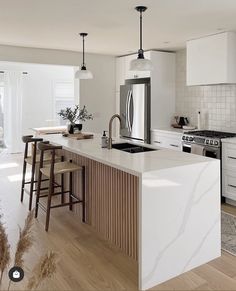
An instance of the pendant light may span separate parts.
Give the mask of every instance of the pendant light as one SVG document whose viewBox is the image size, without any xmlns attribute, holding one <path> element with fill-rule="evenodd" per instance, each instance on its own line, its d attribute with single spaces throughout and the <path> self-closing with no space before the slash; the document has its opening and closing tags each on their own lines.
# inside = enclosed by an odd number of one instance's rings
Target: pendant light
<svg viewBox="0 0 236 291">
<path fill-rule="evenodd" d="M 144 58 L 144 52 L 142 46 L 142 13 L 146 11 L 147 7 L 143 6 L 138 6 L 134 8 L 140 13 L 140 47 L 138 51 L 138 55 L 137 59 L 131 61 L 130 64 L 130 70 L 133 71 L 147 71 L 152 70 L 153 66 L 152 67 L 152 62 L 149 60 Z"/>
<path fill-rule="evenodd" d="M 83 39 L 83 61 L 81 67 L 82 68 L 75 73 L 75 78 L 80 79 L 92 79 L 93 77 L 93 73 L 92 75 L 91 71 L 87 70 L 85 62 L 85 55 L 84 57 L 85 53 L 84 44 L 84 38 L 89 34 L 85 33 L 80 33 L 80 35 Z"/>
</svg>

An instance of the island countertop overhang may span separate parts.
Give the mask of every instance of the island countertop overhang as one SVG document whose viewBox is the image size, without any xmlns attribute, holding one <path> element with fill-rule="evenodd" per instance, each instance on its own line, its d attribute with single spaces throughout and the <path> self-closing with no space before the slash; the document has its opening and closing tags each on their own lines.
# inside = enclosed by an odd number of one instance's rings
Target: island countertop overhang
<svg viewBox="0 0 236 291">
<path fill-rule="evenodd" d="M 137 153 L 133 154 L 114 149 L 101 148 L 101 143 L 100 136 L 95 134 L 93 139 L 77 140 L 62 136 L 61 134 L 49 134 L 43 136 L 44 140 L 47 140 L 55 144 L 60 145 L 66 150 L 85 157 L 129 173 L 133 175 L 140 176 L 144 173 L 154 171 L 194 164 L 205 162 L 210 162 L 215 160 L 201 156 L 172 150 L 159 148 L 155 151 Z M 114 140 L 114 143 L 126 142 L 128 141 L 120 138 Z M 145 144 L 145 146 L 151 146 Z"/>
</svg>

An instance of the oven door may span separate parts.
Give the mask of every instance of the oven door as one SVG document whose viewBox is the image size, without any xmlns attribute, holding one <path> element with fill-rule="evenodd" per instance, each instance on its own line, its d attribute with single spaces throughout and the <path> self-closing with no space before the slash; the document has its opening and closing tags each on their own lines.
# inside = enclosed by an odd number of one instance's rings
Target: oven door
<svg viewBox="0 0 236 291">
<path fill-rule="evenodd" d="M 191 153 L 191 144 L 185 143 L 183 143 L 182 146 L 182 151 L 184 152 Z"/>
<path fill-rule="evenodd" d="M 210 147 L 209 146 L 205 146 L 204 149 L 204 156 L 212 158 L 220 159 L 220 148 Z M 191 144 L 187 143 L 183 143 L 182 146 L 182 151 L 185 152 L 191 153 Z"/>
</svg>

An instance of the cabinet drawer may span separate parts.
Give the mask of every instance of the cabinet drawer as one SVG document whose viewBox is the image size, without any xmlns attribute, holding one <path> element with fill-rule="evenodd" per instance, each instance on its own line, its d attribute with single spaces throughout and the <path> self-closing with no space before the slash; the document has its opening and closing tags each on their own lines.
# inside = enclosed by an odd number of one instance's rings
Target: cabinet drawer
<svg viewBox="0 0 236 291">
<path fill-rule="evenodd" d="M 176 139 L 168 139 L 166 140 L 167 144 L 166 148 L 178 151 L 182 151 L 182 142 Z"/>
<path fill-rule="evenodd" d="M 162 136 L 156 135 L 152 135 L 151 138 L 151 144 L 162 147 L 165 147 L 166 145 L 166 138 Z"/>
<path fill-rule="evenodd" d="M 222 195 L 225 197 L 236 201 L 236 171 L 223 170 L 222 173 Z"/>
<path fill-rule="evenodd" d="M 222 148 L 222 166 L 224 169 L 236 171 L 236 145 L 233 144 L 223 143 Z"/>
<path fill-rule="evenodd" d="M 153 145 L 161 147 L 178 151 L 182 151 L 182 145 L 181 138 L 169 138 L 169 137 L 156 134 L 152 134 L 151 143 Z"/>
</svg>

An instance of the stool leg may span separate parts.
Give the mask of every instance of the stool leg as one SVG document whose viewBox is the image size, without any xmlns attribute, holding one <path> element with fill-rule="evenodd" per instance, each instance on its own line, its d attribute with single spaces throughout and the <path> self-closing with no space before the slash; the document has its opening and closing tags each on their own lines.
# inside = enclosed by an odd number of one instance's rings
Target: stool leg
<svg viewBox="0 0 236 291">
<path fill-rule="evenodd" d="M 72 208 L 72 203 L 73 199 L 72 201 L 72 195 L 71 197 L 72 193 L 72 185 L 73 181 L 72 176 L 72 172 L 70 172 L 69 175 L 69 203 L 70 203 L 69 207 L 70 211 L 74 210 Z"/>
<path fill-rule="evenodd" d="M 51 198 L 53 193 L 54 187 L 54 180 L 53 176 L 50 180 L 49 192 L 48 197 L 47 206 L 46 215 L 46 219 L 45 230 L 48 231 L 49 225 L 50 216 L 51 206 Z"/>
<path fill-rule="evenodd" d="M 85 168 L 83 165 L 82 174 L 82 220 L 85 224 L 86 221 L 85 216 L 85 188 L 86 190 L 85 185 Z"/>
<path fill-rule="evenodd" d="M 35 212 L 35 218 L 37 218 L 38 214 L 38 206 L 40 197 L 41 181 L 42 177 L 42 173 L 39 169 L 38 182 L 36 195 L 36 199 Z"/>
<path fill-rule="evenodd" d="M 25 160 L 24 159 L 23 168 L 23 174 L 22 179 L 21 194 L 21 202 L 23 202 L 24 194 L 25 179 L 27 164 Z"/>
<path fill-rule="evenodd" d="M 64 201 L 64 174 L 61 174 L 61 202 L 63 205 Z"/>
<path fill-rule="evenodd" d="M 29 201 L 29 209 L 30 211 L 32 207 L 33 191 L 34 186 L 35 172 L 35 162 L 33 162 L 32 166 L 31 179 L 30 188 L 30 192 L 29 196 L 30 194 Z"/>
</svg>

